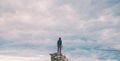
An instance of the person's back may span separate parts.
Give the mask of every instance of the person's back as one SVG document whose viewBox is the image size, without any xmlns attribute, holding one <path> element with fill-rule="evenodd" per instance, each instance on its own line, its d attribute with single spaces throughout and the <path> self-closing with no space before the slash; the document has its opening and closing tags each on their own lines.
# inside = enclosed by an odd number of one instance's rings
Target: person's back
<svg viewBox="0 0 120 61">
<path fill-rule="evenodd" d="M 57 44 L 59 46 L 61 46 L 62 45 L 62 41 L 60 37 Z"/>
</svg>

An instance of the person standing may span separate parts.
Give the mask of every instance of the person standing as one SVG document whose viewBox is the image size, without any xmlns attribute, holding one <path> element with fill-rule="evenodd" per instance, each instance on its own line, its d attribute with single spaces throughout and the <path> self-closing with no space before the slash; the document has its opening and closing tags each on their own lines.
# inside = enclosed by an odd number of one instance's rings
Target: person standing
<svg viewBox="0 0 120 61">
<path fill-rule="evenodd" d="M 61 54 L 62 45 L 62 41 L 60 36 L 59 39 L 57 43 L 57 53 L 60 53 Z"/>
</svg>

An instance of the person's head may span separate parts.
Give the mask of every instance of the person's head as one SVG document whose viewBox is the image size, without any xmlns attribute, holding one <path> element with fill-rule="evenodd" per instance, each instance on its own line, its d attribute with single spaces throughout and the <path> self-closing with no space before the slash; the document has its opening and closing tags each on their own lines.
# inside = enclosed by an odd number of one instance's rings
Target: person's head
<svg viewBox="0 0 120 61">
<path fill-rule="evenodd" d="M 61 40 L 61 37 L 59 37 L 59 40 Z"/>
</svg>

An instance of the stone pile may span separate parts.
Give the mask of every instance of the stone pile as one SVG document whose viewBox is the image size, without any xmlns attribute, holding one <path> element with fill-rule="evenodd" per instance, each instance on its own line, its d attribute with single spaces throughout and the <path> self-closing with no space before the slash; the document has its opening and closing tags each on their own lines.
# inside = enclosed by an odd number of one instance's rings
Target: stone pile
<svg viewBox="0 0 120 61">
<path fill-rule="evenodd" d="M 68 58 L 65 56 L 61 54 L 57 53 L 53 53 L 49 55 L 51 55 L 51 61 L 68 61 Z"/>
</svg>

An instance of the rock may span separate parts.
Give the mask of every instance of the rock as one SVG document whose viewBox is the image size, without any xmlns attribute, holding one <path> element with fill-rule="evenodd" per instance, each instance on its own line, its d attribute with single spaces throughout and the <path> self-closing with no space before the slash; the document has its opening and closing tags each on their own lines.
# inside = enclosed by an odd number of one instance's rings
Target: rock
<svg viewBox="0 0 120 61">
<path fill-rule="evenodd" d="M 61 54 L 57 53 L 53 53 L 49 55 L 51 55 L 51 61 L 68 61 L 67 57 Z"/>
</svg>

